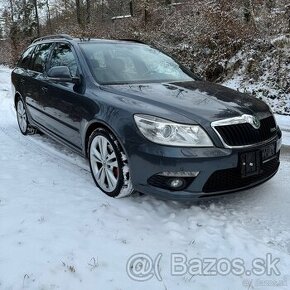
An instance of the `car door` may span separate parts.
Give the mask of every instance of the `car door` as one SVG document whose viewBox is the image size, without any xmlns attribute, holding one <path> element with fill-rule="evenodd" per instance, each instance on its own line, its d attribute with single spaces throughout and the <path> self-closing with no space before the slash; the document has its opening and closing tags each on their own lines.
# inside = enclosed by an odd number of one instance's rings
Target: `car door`
<svg viewBox="0 0 290 290">
<path fill-rule="evenodd" d="M 26 88 L 26 102 L 28 110 L 32 117 L 33 121 L 39 125 L 45 126 L 45 114 L 43 110 L 43 103 L 46 92 L 43 88 L 45 86 L 44 82 L 46 81 L 46 66 L 51 50 L 54 45 L 53 43 L 44 43 L 37 45 L 33 53 L 30 64 L 28 70 L 28 79 L 25 84 Z"/>
<path fill-rule="evenodd" d="M 12 75 L 12 81 L 14 93 L 17 92 L 23 97 L 24 101 L 26 101 L 27 89 L 30 83 L 29 74 L 29 68 L 31 60 L 32 55 L 35 48 L 35 46 L 29 46 L 23 53 L 19 60 L 15 69 L 13 70 Z"/>
<path fill-rule="evenodd" d="M 42 89 L 45 93 L 45 96 L 43 100 L 43 110 L 45 114 L 45 126 L 56 135 L 60 138 L 72 145 L 78 149 L 81 149 L 82 145 L 80 132 L 81 122 L 84 116 L 88 113 L 83 105 L 84 101 L 83 90 L 84 84 L 78 85 L 71 82 L 64 82 L 52 80 L 47 77 Z M 67 66 L 69 69 L 72 77 L 76 77 L 79 75 L 80 69 L 75 51 L 69 43 L 57 43 L 52 52 L 48 68 L 60 66 Z"/>
</svg>

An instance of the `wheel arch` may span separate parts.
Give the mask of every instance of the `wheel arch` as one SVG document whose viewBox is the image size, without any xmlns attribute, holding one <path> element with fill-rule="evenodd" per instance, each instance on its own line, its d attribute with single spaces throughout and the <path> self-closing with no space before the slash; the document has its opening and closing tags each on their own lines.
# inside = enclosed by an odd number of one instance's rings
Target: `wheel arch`
<svg viewBox="0 0 290 290">
<path fill-rule="evenodd" d="M 121 142 L 121 139 L 113 128 L 109 125 L 103 121 L 99 120 L 95 120 L 88 125 L 85 131 L 84 139 L 83 143 L 85 152 L 84 153 L 86 157 L 88 157 L 88 153 L 89 139 L 91 135 L 96 129 L 101 128 L 105 129 L 114 135 L 122 149 L 126 155 L 127 157 L 128 155 L 126 150 L 124 147 L 123 142 Z"/>
<path fill-rule="evenodd" d="M 21 96 L 20 92 L 16 91 L 14 97 L 14 106 L 16 109 L 16 103 L 18 99 L 22 99 L 20 100 L 24 101 L 22 95 Z"/>
</svg>

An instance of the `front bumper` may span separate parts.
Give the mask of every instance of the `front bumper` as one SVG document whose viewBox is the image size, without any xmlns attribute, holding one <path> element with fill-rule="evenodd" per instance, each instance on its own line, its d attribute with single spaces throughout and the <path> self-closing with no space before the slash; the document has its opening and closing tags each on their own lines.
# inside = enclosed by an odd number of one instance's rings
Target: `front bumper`
<svg viewBox="0 0 290 290">
<path fill-rule="evenodd" d="M 279 156 L 281 145 L 281 134 L 278 134 L 275 139 L 258 146 L 254 146 L 250 148 L 228 149 L 230 148 L 179 148 L 167 146 L 163 146 L 149 142 L 141 142 L 130 144 L 130 149 L 128 153 L 130 170 L 133 185 L 136 190 L 140 192 L 157 196 L 164 199 L 179 200 L 193 200 L 211 197 L 252 187 L 264 182 L 276 174 L 279 167 Z M 270 161 L 262 164 L 259 174 L 245 178 L 241 178 L 240 157 L 242 153 L 260 150 L 263 147 L 274 142 L 276 143 L 276 153 Z M 152 176 L 155 176 L 162 172 L 192 172 L 197 170 L 199 173 L 189 184 L 184 190 L 172 190 L 158 186 L 152 186 L 149 181 Z"/>
</svg>

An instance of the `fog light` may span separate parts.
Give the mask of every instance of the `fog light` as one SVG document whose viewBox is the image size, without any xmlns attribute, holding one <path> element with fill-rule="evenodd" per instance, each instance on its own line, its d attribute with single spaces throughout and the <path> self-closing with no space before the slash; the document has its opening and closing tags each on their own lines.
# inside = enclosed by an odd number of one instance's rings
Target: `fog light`
<svg viewBox="0 0 290 290">
<path fill-rule="evenodd" d="M 158 175 L 170 177 L 196 177 L 199 173 L 199 171 L 195 171 L 189 172 L 185 171 L 181 171 L 179 172 L 162 172 L 158 174 Z"/>
<path fill-rule="evenodd" d="M 184 179 L 177 178 L 173 178 L 175 179 L 172 179 L 169 181 L 170 187 L 174 188 L 177 189 L 175 188 L 180 188 L 184 186 L 185 184 L 185 183 Z"/>
</svg>

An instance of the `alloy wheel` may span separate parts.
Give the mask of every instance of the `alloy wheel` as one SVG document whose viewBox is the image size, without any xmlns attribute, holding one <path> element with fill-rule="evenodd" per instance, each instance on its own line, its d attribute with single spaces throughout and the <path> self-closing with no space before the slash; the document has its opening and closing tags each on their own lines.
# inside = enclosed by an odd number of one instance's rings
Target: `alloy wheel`
<svg viewBox="0 0 290 290">
<path fill-rule="evenodd" d="M 22 100 L 19 99 L 17 103 L 17 118 L 19 126 L 20 129 L 23 134 L 25 134 L 27 133 L 28 125 L 27 116 L 25 108 L 23 103 Z"/>
<path fill-rule="evenodd" d="M 90 157 L 92 170 L 96 181 L 102 190 L 106 192 L 112 192 L 116 189 L 118 182 L 120 173 L 116 154 L 112 145 L 108 139 L 101 135 L 97 135 L 93 140 L 91 144 L 90 151 Z"/>
</svg>

